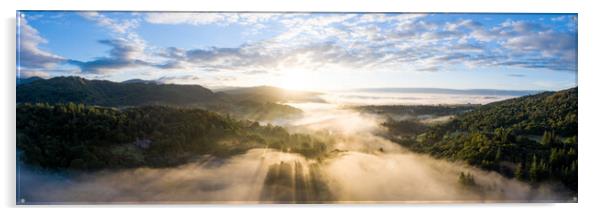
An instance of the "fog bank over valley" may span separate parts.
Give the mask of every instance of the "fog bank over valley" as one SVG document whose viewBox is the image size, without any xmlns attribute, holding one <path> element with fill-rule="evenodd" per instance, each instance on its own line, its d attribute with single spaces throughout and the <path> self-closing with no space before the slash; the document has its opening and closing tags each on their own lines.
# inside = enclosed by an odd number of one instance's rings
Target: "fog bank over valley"
<svg viewBox="0 0 602 216">
<path fill-rule="evenodd" d="M 227 158 L 220 158 L 201 154 L 196 162 L 170 168 L 140 168 L 77 174 L 48 174 L 30 171 L 26 166 L 21 167 L 19 193 L 29 198 L 28 202 L 40 203 L 153 202 L 214 202 L 243 203 L 266 202 L 454 202 L 464 201 L 475 202 L 500 201 L 547 201 L 561 198 L 551 186 L 532 187 L 525 183 L 506 178 L 495 172 L 483 171 L 459 162 L 451 162 L 413 153 L 381 136 L 385 130 L 381 125 L 386 119 L 380 115 L 361 112 L 345 107 L 350 104 L 385 104 L 394 102 L 417 101 L 404 98 L 376 97 L 349 100 L 350 96 L 341 95 L 334 96 L 329 94 L 323 98 L 330 103 L 286 103 L 304 111 L 301 117 L 290 119 L 279 119 L 263 123 L 284 126 L 289 132 L 310 134 L 330 142 L 328 157 L 317 159 L 306 158 L 299 154 L 265 148 L 252 149 L 243 154 Z M 418 103 L 440 102 L 453 103 L 479 103 L 495 99 L 484 99 L 485 96 L 456 95 L 445 99 L 441 94 L 417 99 Z M 457 176 L 468 172 L 473 177 L 475 185 L 467 186 L 460 183 Z"/>
</svg>

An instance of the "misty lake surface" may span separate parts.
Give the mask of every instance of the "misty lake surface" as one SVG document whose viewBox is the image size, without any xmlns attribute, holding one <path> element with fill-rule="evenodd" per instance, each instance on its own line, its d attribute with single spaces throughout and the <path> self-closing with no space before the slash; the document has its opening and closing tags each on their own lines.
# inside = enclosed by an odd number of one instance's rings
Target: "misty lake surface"
<svg viewBox="0 0 602 216">
<path fill-rule="evenodd" d="M 410 202 L 524 202 L 533 200 L 542 201 L 554 200 L 557 196 L 552 189 L 545 187 L 531 188 L 528 184 L 506 178 L 494 172 L 485 171 L 459 163 L 440 160 L 428 156 L 413 153 L 378 135 L 383 129 L 380 125 L 384 118 L 343 108 L 346 104 L 436 104 L 485 103 L 505 99 L 510 96 L 448 95 L 356 94 L 336 93 L 322 96 L 328 103 L 287 103 L 304 111 L 301 118 L 263 122 L 282 126 L 292 132 L 315 134 L 335 140 L 330 157 L 318 160 L 306 158 L 299 154 L 259 148 L 250 150 L 243 154 L 225 159 L 205 155 L 197 162 L 171 168 L 140 168 L 117 171 L 103 171 L 79 175 L 73 178 L 62 175 L 44 175 L 24 170 L 20 171 L 20 191 L 36 203 L 255 203 L 387 203 Z M 459 184 L 458 177 L 461 172 L 473 174 L 478 189 Z"/>
</svg>

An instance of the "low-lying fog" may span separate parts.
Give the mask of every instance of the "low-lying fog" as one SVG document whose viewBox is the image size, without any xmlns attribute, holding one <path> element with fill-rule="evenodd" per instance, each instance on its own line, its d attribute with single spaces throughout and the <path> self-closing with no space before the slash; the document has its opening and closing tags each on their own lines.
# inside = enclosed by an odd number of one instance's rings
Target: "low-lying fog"
<svg viewBox="0 0 602 216">
<path fill-rule="evenodd" d="M 80 175 L 70 178 L 58 174 L 50 175 L 30 171 L 22 166 L 18 175 L 20 184 L 18 190 L 25 202 L 42 203 L 78 203 L 95 202 L 198 203 L 222 202 L 233 203 L 280 202 L 430 202 L 501 202 L 550 201 L 559 198 L 550 187 L 532 188 L 527 184 L 506 178 L 496 173 L 483 171 L 463 164 L 434 159 L 428 156 L 415 154 L 377 135 L 381 129 L 381 117 L 341 108 L 336 103 L 306 103 L 288 104 L 304 110 L 304 117 L 293 120 L 282 120 L 271 122 L 284 126 L 292 132 L 310 133 L 335 139 L 331 157 L 319 161 L 307 159 L 298 154 L 285 153 L 267 149 L 253 149 L 244 154 L 225 160 L 207 156 L 198 162 L 177 167 L 160 169 L 142 168 L 113 172 L 105 171 Z M 461 172 L 470 173 L 474 176 L 478 189 L 467 187 L 460 184 L 458 178 Z M 369 104 L 379 104 L 372 100 Z"/>
<path fill-rule="evenodd" d="M 328 102 L 336 104 L 361 105 L 389 105 L 393 104 L 416 105 L 456 104 L 466 104 L 470 103 L 475 104 L 484 104 L 511 98 L 516 96 L 504 95 L 482 95 L 460 94 L 424 93 L 413 93 L 391 92 L 364 92 L 358 91 L 352 92 L 347 91 L 343 92 L 334 92 L 326 94 L 322 96 Z"/>
</svg>

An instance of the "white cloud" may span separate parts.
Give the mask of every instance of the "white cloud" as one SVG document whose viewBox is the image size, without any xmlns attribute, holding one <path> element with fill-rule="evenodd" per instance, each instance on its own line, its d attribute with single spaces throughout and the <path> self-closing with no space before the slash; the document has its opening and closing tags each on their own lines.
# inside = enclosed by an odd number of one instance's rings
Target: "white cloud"
<svg viewBox="0 0 602 216">
<path fill-rule="evenodd" d="M 145 66 L 152 66 L 152 64 L 141 59 L 140 57 L 144 55 L 144 47 L 143 47 L 124 39 L 115 39 L 111 40 L 101 40 L 99 43 L 110 46 L 109 56 L 97 58 L 91 61 L 87 61 L 69 60 L 68 62 L 79 67 L 81 72 L 85 73 L 100 74 L 104 74 L 114 72 L 121 69 Z"/>
<path fill-rule="evenodd" d="M 18 44 L 18 55 L 19 67 L 26 68 L 48 69 L 53 67 L 57 64 L 64 61 L 65 58 L 47 51 L 40 49 L 39 46 L 48 42 L 45 38 L 42 37 L 36 29 L 29 25 L 25 17 L 21 17 L 19 20 L 19 28 L 17 34 L 19 39 Z"/>
<path fill-rule="evenodd" d="M 542 51 L 543 55 L 548 56 L 557 55 L 561 55 L 574 52 L 576 48 L 576 35 L 568 33 L 562 33 L 550 31 L 546 31 L 544 32 L 539 32 L 531 34 L 527 34 L 509 38 L 505 44 L 508 47 L 515 50 L 526 51 Z"/>
<path fill-rule="evenodd" d="M 141 17 L 147 22 L 154 24 L 220 25 L 225 26 L 235 24 L 256 30 L 276 26 L 282 31 L 273 37 L 243 44 L 237 47 L 211 47 L 188 49 L 174 47 L 166 48 L 150 48 L 135 31 L 138 25 L 136 20 L 118 20 L 107 15 L 90 12 L 81 15 L 111 30 L 117 39 L 102 42 L 112 47 L 108 56 L 98 58 L 92 61 L 84 62 L 74 60 L 70 62 L 80 67 L 84 72 L 97 73 L 107 73 L 129 68 L 150 67 L 166 70 L 198 72 L 236 72 L 248 75 L 268 73 L 276 73 L 290 69 L 317 70 L 327 72 L 333 68 L 351 71 L 367 70 L 443 71 L 448 67 L 463 65 L 471 68 L 497 66 L 504 66 L 572 71 L 576 70 L 576 36 L 571 33 L 560 32 L 538 23 L 523 21 L 508 20 L 497 25 L 484 25 L 477 20 L 461 19 L 444 23 L 426 20 L 426 14 L 337 14 L 305 13 L 301 14 L 265 13 L 148 13 Z"/>
<path fill-rule="evenodd" d="M 154 24 L 178 24 L 201 25 L 208 25 L 212 24 L 221 25 L 229 25 L 234 24 L 260 26 L 262 22 L 267 22 L 280 15 L 275 13 L 196 13 L 176 12 L 171 13 L 150 13 L 146 14 L 145 19 L 146 22 Z"/>
<path fill-rule="evenodd" d="M 20 73 L 20 77 L 23 78 L 38 77 L 46 79 L 51 77 L 49 73 L 44 71 L 28 70 L 21 70 Z"/>
<path fill-rule="evenodd" d="M 449 31 L 455 31 L 464 28 L 471 30 L 477 29 L 482 27 L 483 25 L 480 23 L 476 21 L 468 19 L 462 19 L 456 22 L 448 23 L 447 22 L 445 28 Z"/>
<path fill-rule="evenodd" d="M 80 12 L 79 14 L 86 19 L 94 22 L 100 26 L 111 30 L 113 37 L 119 40 L 127 40 L 132 46 L 141 47 L 138 49 L 145 49 L 147 45 L 145 40 L 144 40 L 134 31 L 139 25 L 139 20 L 135 18 L 125 19 L 117 20 L 119 19 L 110 18 L 106 15 L 95 12 Z"/>
<path fill-rule="evenodd" d="M 500 65 L 529 68 L 542 68 L 571 71 L 575 69 L 576 39 L 571 33 L 557 32 L 541 24 L 518 20 L 508 20 L 495 26 L 486 26 L 475 20 L 465 19 L 444 23 L 438 23 L 424 20 L 425 15 L 421 14 L 288 14 L 273 20 L 284 25 L 286 30 L 273 38 L 235 48 L 217 48 L 188 50 L 185 60 L 181 56 L 174 58 L 193 67 L 200 67 L 214 71 L 227 70 L 243 70 L 249 68 L 260 71 L 275 71 L 290 67 L 304 67 L 308 70 L 338 66 L 348 67 L 350 71 L 360 69 L 383 70 L 394 70 L 402 68 L 418 71 L 436 71 L 452 65 L 464 65 L 470 68 L 496 66 Z"/>
<path fill-rule="evenodd" d="M 333 24 L 337 23 L 341 23 L 349 19 L 353 18 L 357 16 L 356 14 L 342 14 L 344 15 L 336 14 L 332 14 L 326 15 L 322 14 L 318 14 L 314 16 L 304 17 L 298 17 L 291 19 L 284 19 L 280 21 L 287 27 L 303 26 L 312 27 L 324 27 Z"/>
<path fill-rule="evenodd" d="M 211 24 L 215 23 L 224 24 L 234 23 L 238 21 L 238 15 L 234 14 L 214 13 L 179 13 L 150 13 L 146 15 L 145 20 L 150 23 L 157 24 L 180 24 L 203 25 Z"/>
<path fill-rule="evenodd" d="M 562 21 L 567 17 L 565 16 L 557 16 L 559 17 L 555 17 L 551 18 L 551 21 L 557 22 Z"/>
<path fill-rule="evenodd" d="M 555 32 L 551 30 L 546 30 L 548 31 L 527 34 L 509 38 L 503 46 L 511 49 L 511 53 L 518 55 L 525 55 L 529 57 L 518 61 L 520 66 L 531 68 L 547 68 L 555 70 L 566 70 L 571 71 L 576 69 L 577 47 L 577 34 L 571 33 Z"/>
<path fill-rule="evenodd" d="M 181 75 L 179 76 L 163 76 L 155 80 L 156 81 L 159 83 L 168 84 L 172 84 L 176 83 L 181 84 L 198 84 L 201 79 L 197 76 L 193 75 Z"/>
<path fill-rule="evenodd" d="M 127 19 L 119 21 L 109 18 L 106 16 L 97 12 L 89 11 L 87 12 L 80 12 L 81 16 L 87 19 L 95 22 L 101 26 L 106 27 L 117 33 L 124 34 L 131 30 L 139 26 L 139 21 L 135 19 Z"/>
<path fill-rule="evenodd" d="M 146 53 L 155 48 L 148 46 L 146 41 L 135 31 L 138 26 L 140 21 L 136 18 L 126 18 L 122 19 L 110 18 L 109 16 L 96 12 L 91 11 L 87 12 L 80 12 L 79 15 L 111 31 L 110 35 L 114 38 L 102 40 L 98 42 L 111 47 L 108 56 L 102 56 L 90 61 L 81 61 L 73 59 L 68 60 L 67 62 L 80 68 L 80 72 L 91 74 L 99 74 L 101 75 L 119 71 L 124 69 L 137 68 L 143 66 L 165 68 L 175 67 L 169 63 L 159 64 L 150 62 L 157 59 L 154 55 Z M 106 12 L 109 13 L 120 13 L 118 12 Z"/>
</svg>

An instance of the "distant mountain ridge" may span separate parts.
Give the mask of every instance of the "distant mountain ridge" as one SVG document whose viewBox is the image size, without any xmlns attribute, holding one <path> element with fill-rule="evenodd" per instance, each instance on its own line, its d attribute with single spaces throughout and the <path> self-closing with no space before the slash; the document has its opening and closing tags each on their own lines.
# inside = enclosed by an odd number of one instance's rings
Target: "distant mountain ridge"
<svg viewBox="0 0 602 216">
<path fill-rule="evenodd" d="M 240 98 L 261 98 L 265 100 L 271 101 L 286 102 L 315 102 L 324 103 L 323 99 L 317 97 L 322 94 L 318 92 L 302 91 L 289 90 L 281 88 L 270 86 L 257 86 L 255 87 L 250 87 L 232 88 L 226 89 L 219 91 L 225 93 L 229 95 L 236 96 Z"/>
<path fill-rule="evenodd" d="M 407 130 L 409 123 L 402 121 L 384 124 L 392 133 L 388 135 L 390 139 L 416 152 L 429 154 L 435 157 L 453 160 L 461 160 L 483 169 L 496 171 L 506 176 L 533 183 L 537 183 L 549 181 L 560 181 L 573 192 L 577 193 L 577 181 L 578 87 L 553 92 L 547 92 L 499 101 L 476 107 L 470 111 L 460 113 L 452 120 L 446 123 L 433 126 L 418 134 L 403 137 L 399 131 Z"/>
<path fill-rule="evenodd" d="M 163 84 L 163 83 L 158 82 L 154 80 L 150 80 L 134 79 L 129 79 L 131 80 L 127 80 L 120 82 L 123 83 L 127 84 L 130 83 L 136 83 L 153 84 Z"/>
<path fill-rule="evenodd" d="M 60 104 L 71 103 L 112 107 L 126 107 L 152 105 L 175 106 L 180 107 L 201 108 L 243 119 L 258 120 L 266 120 L 299 116 L 303 112 L 296 108 L 283 104 L 278 103 L 286 100 L 284 90 L 274 87 L 258 88 L 264 91 L 245 91 L 239 94 L 229 94 L 222 92 L 214 92 L 200 85 L 190 85 L 168 84 L 145 80 L 135 79 L 122 82 L 115 82 L 104 80 L 90 80 L 79 77 L 73 76 L 69 77 L 57 77 L 45 80 L 41 79 L 17 86 L 16 103 L 37 103 Z"/>
<path fill-rule="evenodd" d="M 30 83 L 34 81 L 40 80 L 44 80 L 43 78 L 35 76 L 31 77 L 25 78 L 17 78 L 17 83 L 16 81 L 17 86 L 20 85 Z"/>
<path fill-rule="evenodd" d="M 57 77 L 45 80 L 38 80 L 17 86 L 17 95 L 16 99 L 17 103 L 23 103 L 27 102 L 32 103 L 44 102 L 51 103 L 65 103 L 69 102 L 91 104 L 105 106 L 131 106 L 161 104 L 184 105 L 200 103 L 205 103 L 219 99 L 219 96 L 208 89 L 198 85 L 181 85 L 165 84 L 157 85 L 141 82 L 130 82 L 120 83 L 103 80 L 90 80 L 79 77 L 71 76 L 69 77 Z"/>
<path fill-rule="evenodd" d="M 362 88 L 354 90 L 364 92 L 378 92 L 401 93 L 419 93 L 442 94 L 455 94 L 478 95 L 493 95 L 516 96 L 520 96 L 531 95 L 543 92 L 539 90 L 510 90 L 488 89 L 456 89 L 434 88 Z"/>
</svg>

